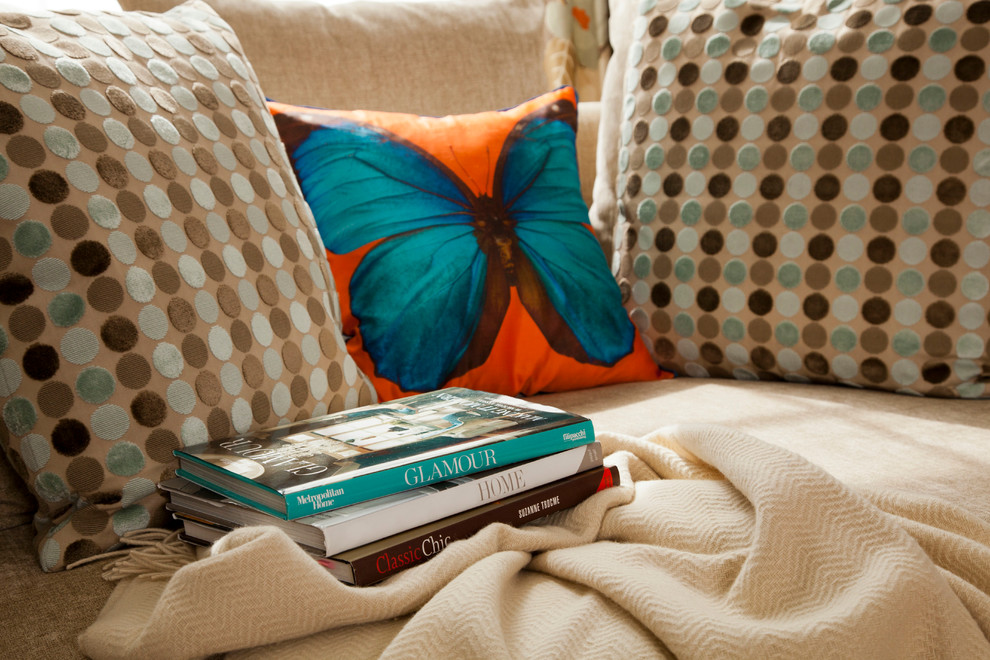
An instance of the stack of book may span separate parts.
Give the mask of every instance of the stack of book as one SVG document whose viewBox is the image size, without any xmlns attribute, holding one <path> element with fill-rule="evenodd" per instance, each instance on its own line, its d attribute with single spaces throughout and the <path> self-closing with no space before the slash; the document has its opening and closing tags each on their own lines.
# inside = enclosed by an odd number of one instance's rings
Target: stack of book
<svg viewBox="0 0 990 660">
<path fill-rule="evenodd" d="M 427 561 L 452 542 L 467 537 L 494 521 L 517 526 L 578 504 L 595 492 L 618 484 L 618 470 L 603 464 L 602 450 L 588 418 L 519 399 L 461 388 L 449 388 L 175 450 L 179 463 L 178 476 L 160 484 L 170 497 L 168 507 L 183 525 L 182 538 L 190 543 L 210 544 L 235 528 L 247 525 L 276 525 L 344 582 L 356 585 L 372 584 L 406 568 Z"/>
</svg>

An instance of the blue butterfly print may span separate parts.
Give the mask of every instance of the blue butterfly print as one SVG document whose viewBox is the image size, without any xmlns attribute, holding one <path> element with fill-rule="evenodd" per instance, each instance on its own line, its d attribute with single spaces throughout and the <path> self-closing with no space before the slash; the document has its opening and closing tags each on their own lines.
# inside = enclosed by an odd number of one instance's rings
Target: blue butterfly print
<svg viewBox="0 0 990 660">
<path fill-rule="evenodd" d="M 555 352 L 592 365 L 611 365 L 631 352 L 635 331 L 621 303 L 621 296 L 598 242 L 586 226 L 588 210 L 579 193 L 574 138 L 577 108 L 568 100 L 556 100 L 520 120 L 505 141 L 496 161 L 492 191 L 477 193 L 444 164 L 414 144 L 383 129 L 348 119 L 319 117 L 320 125 L 313 125 L 284 114 L 275 114 L 306 198 L 312 208 L 324 243 L 332 253 L 345 254 L 383 238 L 362 260 L 350 281 L 351 307 L 377 372 L 407 391 L 430 391 L 486 362 L 509 306 L 511 288 L 515 286 L 520 300 Z"/>
</svg>

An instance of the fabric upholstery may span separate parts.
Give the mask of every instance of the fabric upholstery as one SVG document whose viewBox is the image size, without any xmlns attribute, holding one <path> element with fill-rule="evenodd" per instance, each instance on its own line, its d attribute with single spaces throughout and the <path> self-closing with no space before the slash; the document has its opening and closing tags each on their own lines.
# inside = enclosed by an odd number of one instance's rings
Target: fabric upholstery
<svg viewBox="0 0 990 660">
<path fill-rule="evenodd" d="M 336 295 L 309 209 L 300 194 L 251 69 L 229 27 L 205 5 L 186 5 L 166 15 L 2 14 L 4 61 L 0 66 L 0 139 L 3 145 L 0 191 L 0 401 L 3 420 L 0 441 L 40 504 L 35 519 L 41 565 L 49 571 L 111 547 L 124 531 L 162 524 L 165 510 L 155 484 L 172 473 L 174 448 L 371 401 L 375 393 L 346 352 L 337 321 Z"/>
<path fill-rule="evenodd" d="M 763 4 L 640 2 L 635 17 L 619 25 L 629 46 L 624 58 L 612 62 L 622 73 L 621 113 L 616 185 L 620 221 L 614 233 L 618 275 L 630 310 L 661 364 L 687 375 L 851 383 L 862 386 L 947 397 L 987 397 L 990 279 L 990 170 L 986 165 L 990 102 L 985 50 L 990 3 L 940 2 L 907 6 L 879 1 L 853 3 L 807 2 L 799 12 Z"/>
</svg>

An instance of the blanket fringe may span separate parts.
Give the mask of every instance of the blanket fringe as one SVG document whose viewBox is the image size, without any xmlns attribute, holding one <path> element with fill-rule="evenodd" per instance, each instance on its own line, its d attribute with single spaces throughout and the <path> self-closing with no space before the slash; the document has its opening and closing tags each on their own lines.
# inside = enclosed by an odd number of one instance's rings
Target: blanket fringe
<svg viewBox="0 0 990 660">
<path fill-rule="evenodd" d="M 155 528 L 126 532 L 120 539 L 121 543 L 132 547 L 99 554 L 77 561 L 67 566 L 67 569 L 109 559 L 113 560 L 103 566 L 102 578 L 108 581 L 116 581 L 133 577 L 139 579 L 156 581 L 167 580 L 178 570 L 196 559 L 195 551 L 191 546 L 179 539 L 179 531 Z"/>
</svg>

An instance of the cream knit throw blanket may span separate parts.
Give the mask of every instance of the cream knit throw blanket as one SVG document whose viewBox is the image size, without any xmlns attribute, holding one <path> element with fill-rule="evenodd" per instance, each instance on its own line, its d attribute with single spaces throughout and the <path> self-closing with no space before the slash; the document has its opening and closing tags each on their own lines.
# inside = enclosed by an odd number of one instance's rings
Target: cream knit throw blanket
<svg viewBox="0 0 990 660">
<path fill-rule="evenodd" d="M 195 658 L 229 651 L 229 658 L 640 658 L 674 656 L 685 658 L 990 658 L 990 525 L 942 502 L 916 499 L 908 493 L 856 493 L 795 454 L 726 428 L 668 427 L 642 439 L 600 433 L 611 463 L 619 465 L 624 486 L 600 493 L 573 510 L 553 515 L 546 524 L 519 529 L 491 525 L 471 539 L 453 544 L 435 559 L 372 588 L 351 588 L 336 581 L 274 527 L 244 528 L 219 541 L 209 556 L 181 567 L 167 582 L 127 578 L 117 588 L 96 622 L 79 638 L 82 651 L 93 658 Z"/>
</svg>

